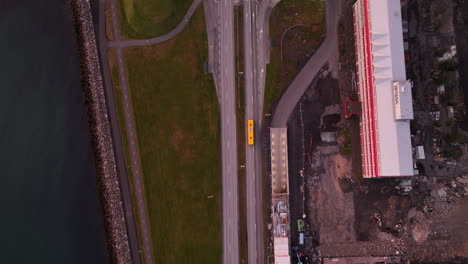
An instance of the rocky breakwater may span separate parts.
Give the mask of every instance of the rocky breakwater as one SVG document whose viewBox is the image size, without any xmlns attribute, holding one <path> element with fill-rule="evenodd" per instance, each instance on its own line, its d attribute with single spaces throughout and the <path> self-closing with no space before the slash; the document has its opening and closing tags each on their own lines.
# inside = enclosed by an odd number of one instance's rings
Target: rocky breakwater
<svg viewBox="0 0 468 264">
<path fill-rule="evenodd" d="M 107 112 L 106 103 L 96 44 L 95 36 L 90 4 L 89 0 L 71 0 L 80 55 L 81 65 L 81 80 L 88 104 L 89 124 L 92 136 L 92 141 L 97 173 L 100 196 L 103 207 L 107 237 L 107 241 L 113 263 L 131 263 L 131 259 L 128 240 L 121 195 L 118 180 L 113 145 Z"/>
</svg>

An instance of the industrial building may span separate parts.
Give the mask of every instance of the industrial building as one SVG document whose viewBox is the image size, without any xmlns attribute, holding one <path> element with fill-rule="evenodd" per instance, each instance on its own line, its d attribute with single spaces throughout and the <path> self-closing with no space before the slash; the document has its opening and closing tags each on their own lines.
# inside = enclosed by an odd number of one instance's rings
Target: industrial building
<svg viewBox="0 0 468 264">
<path fill-rule="evenodd" d="M 271 164 L 272 186 L 272 194 L 289 194 L 288 175 L 288 166 L 287 143 L 287 128 L 271 128 L 270 132 Z"/>
<path fill-rule="evenodd" d="M 290 232 L 289 209 L 289 191 L 287 143 L 287 128 L 270 128 L 270 144 L 271 166 L 272 188 L 272 215 L 273 239 L 274 261 L 275 264 L 291 264 L 290 249 L 290 243 L 289 238 Z"/>
<path fill-rule="evenodd" d="M 413 176 L 412 152 L 410 132 L 410 122 L 413 118 L 412 98 L 411 91 L 412 87 L 411 82 L 406 79 L 400 0 L 357 0 L 353 7 L 354 29 L 356 60 L 356 76 L 357 88 L 361 105 L 361 114 L 360 127 L 363 176 L 367 178 Z"/>
</svg>

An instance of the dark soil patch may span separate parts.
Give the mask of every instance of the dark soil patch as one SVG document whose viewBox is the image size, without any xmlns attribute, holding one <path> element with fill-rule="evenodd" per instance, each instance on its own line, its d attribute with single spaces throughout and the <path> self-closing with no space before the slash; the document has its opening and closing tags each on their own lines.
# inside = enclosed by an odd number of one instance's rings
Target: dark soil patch
<svg viewBox="0 0 468 264">
<path fill-rule="evenodd" d="M 339 95 L 338 82 L 330 77 L 327 77 L 312 84 L 306 92 L 299 105 L 297 105 L 288 122 L 288 151 L 289 167 L 290 201 L 291 237 L 291 248 L 298 247 L 300 252 L 305 252 L 305 246 L 309 249 L 317 245 L 319 240 L 317 227 L 311 219 L 306 218 L 305 245 L 300 245 L 299 244 L 299 236 L 296 221 L 302 217 L 303 211 L 308 216 L 308 207 L 304 209 L 304 200 L 307 201 L 310 191 L 307 187 L 302 185 L 303 181 L 307 183 L 308 162 L 307 157 L 307 153 L 312 153 L 313 149 L 320 143 L 320 135 L 321 125 L 320 118 L 323 114 L 326 107 L 340 102 Z M 302 114 L 304 129 L 305 157 L 303 151 L 302 131 L 300 113 L 300 108 L 302 108 Z M 305 167 L 305 178 L 300 176 L 300 171 Z M 329 119 L 335 122 L 336 116 L 330 115 Z"/>
<path fill-rule="evenodd" d="M 399 195 L 394 187 L 398 179 L 390 179 L 365 179 L 360 182 L 358 188 L 355 189 L 355 228 L 358 241 L 366 241 L 379 240 L 376 234 L 378 231 L 388 233 L 398 237 L 399 232 L 395 228 L 406 216 L 410 208 L 411 203 L 408 197 Z"/>
<path fill-rule="evenodd" d="M 341 115 L 339 114 L 330 114 L 332 115 L 327 115 L 323 117 L 322 126 L 322 130 L 327 131 L 337 131 L 337 124 L 341 119 Z"/>
</svg>

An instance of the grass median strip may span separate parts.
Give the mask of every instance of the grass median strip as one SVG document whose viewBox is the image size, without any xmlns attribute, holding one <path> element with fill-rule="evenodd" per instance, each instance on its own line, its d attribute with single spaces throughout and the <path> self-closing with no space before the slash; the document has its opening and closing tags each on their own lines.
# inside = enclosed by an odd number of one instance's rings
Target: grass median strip
<svg viewBox="0 0 468 264">
<path fill-rule="evenodd" d="M 200 7 L 186 29 L 179 35 L 173 39 L 156 46 L 132 48 L 124 50 L 129 85 L 131 93 L 145 187 L 147 204 L 155 261 L 167 264 L 184 262 L 197 263 L 220 263 L 222 250 L 220 205 L 221 201 L 220 154 L 220 128 L 218 104 L 214 85 L 211 75 L 204 73 L 204 64 L 207 58 L 207 45 L 203 13 Z"/>
<path fill-rule="evenodd" d="M 238 164 L 238 194 L 239 216 L 239 255 L 240 263 L 246 263 L 248 258 L 247 224 L 246 182 L 246 171 L 245 167 L 246 163 L 246 131 L 247 121 L 245 118 L 245 80 L 243 76 L 238 73 L 244 70 L 244 62 L 243 31 L 243 5 L 239 6 L 236 6 L 234 10 L 235 18 L 235 33 L 236 39 L 235 41 L 236 59 L 236 112 Z"/>
</svg>

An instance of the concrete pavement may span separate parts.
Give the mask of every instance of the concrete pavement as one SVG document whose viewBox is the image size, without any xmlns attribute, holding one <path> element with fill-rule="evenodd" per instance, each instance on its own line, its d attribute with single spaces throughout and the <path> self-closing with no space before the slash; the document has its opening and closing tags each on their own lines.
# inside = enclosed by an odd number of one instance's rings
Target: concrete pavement
<svg viewBox="0 0 468 264">
<path fill-rule="evenodd" d="M 235 53 L 234 46 L 234 8 L 232 0 L 220 0 L 218 6 L 218 14 L 219 44 L 218 48 L 219 56 L 219 87 L 217 87 L 220 98 L 221 118 L 222 172 L 223 214 L 223 264 L 239 264 L 238 205 L 238 172 L 236 119 L 235 96 L 235 64 L 234 57 Z"/>
<path fill-rule="evenodd" d="M 342 0 L 327 0 L 326 5 L 326 35 L 325 40 L 317 51 L 316 51 L 297 75 L 282 96 L 277 106 L 272 119 L 271 127 L 285 127 L 289 118 L 289 117 L 300 99 L 322 67 L 328 62 L 335 71 L 338 58 L 338 21 L 341 14 Z"/>
</svg>

